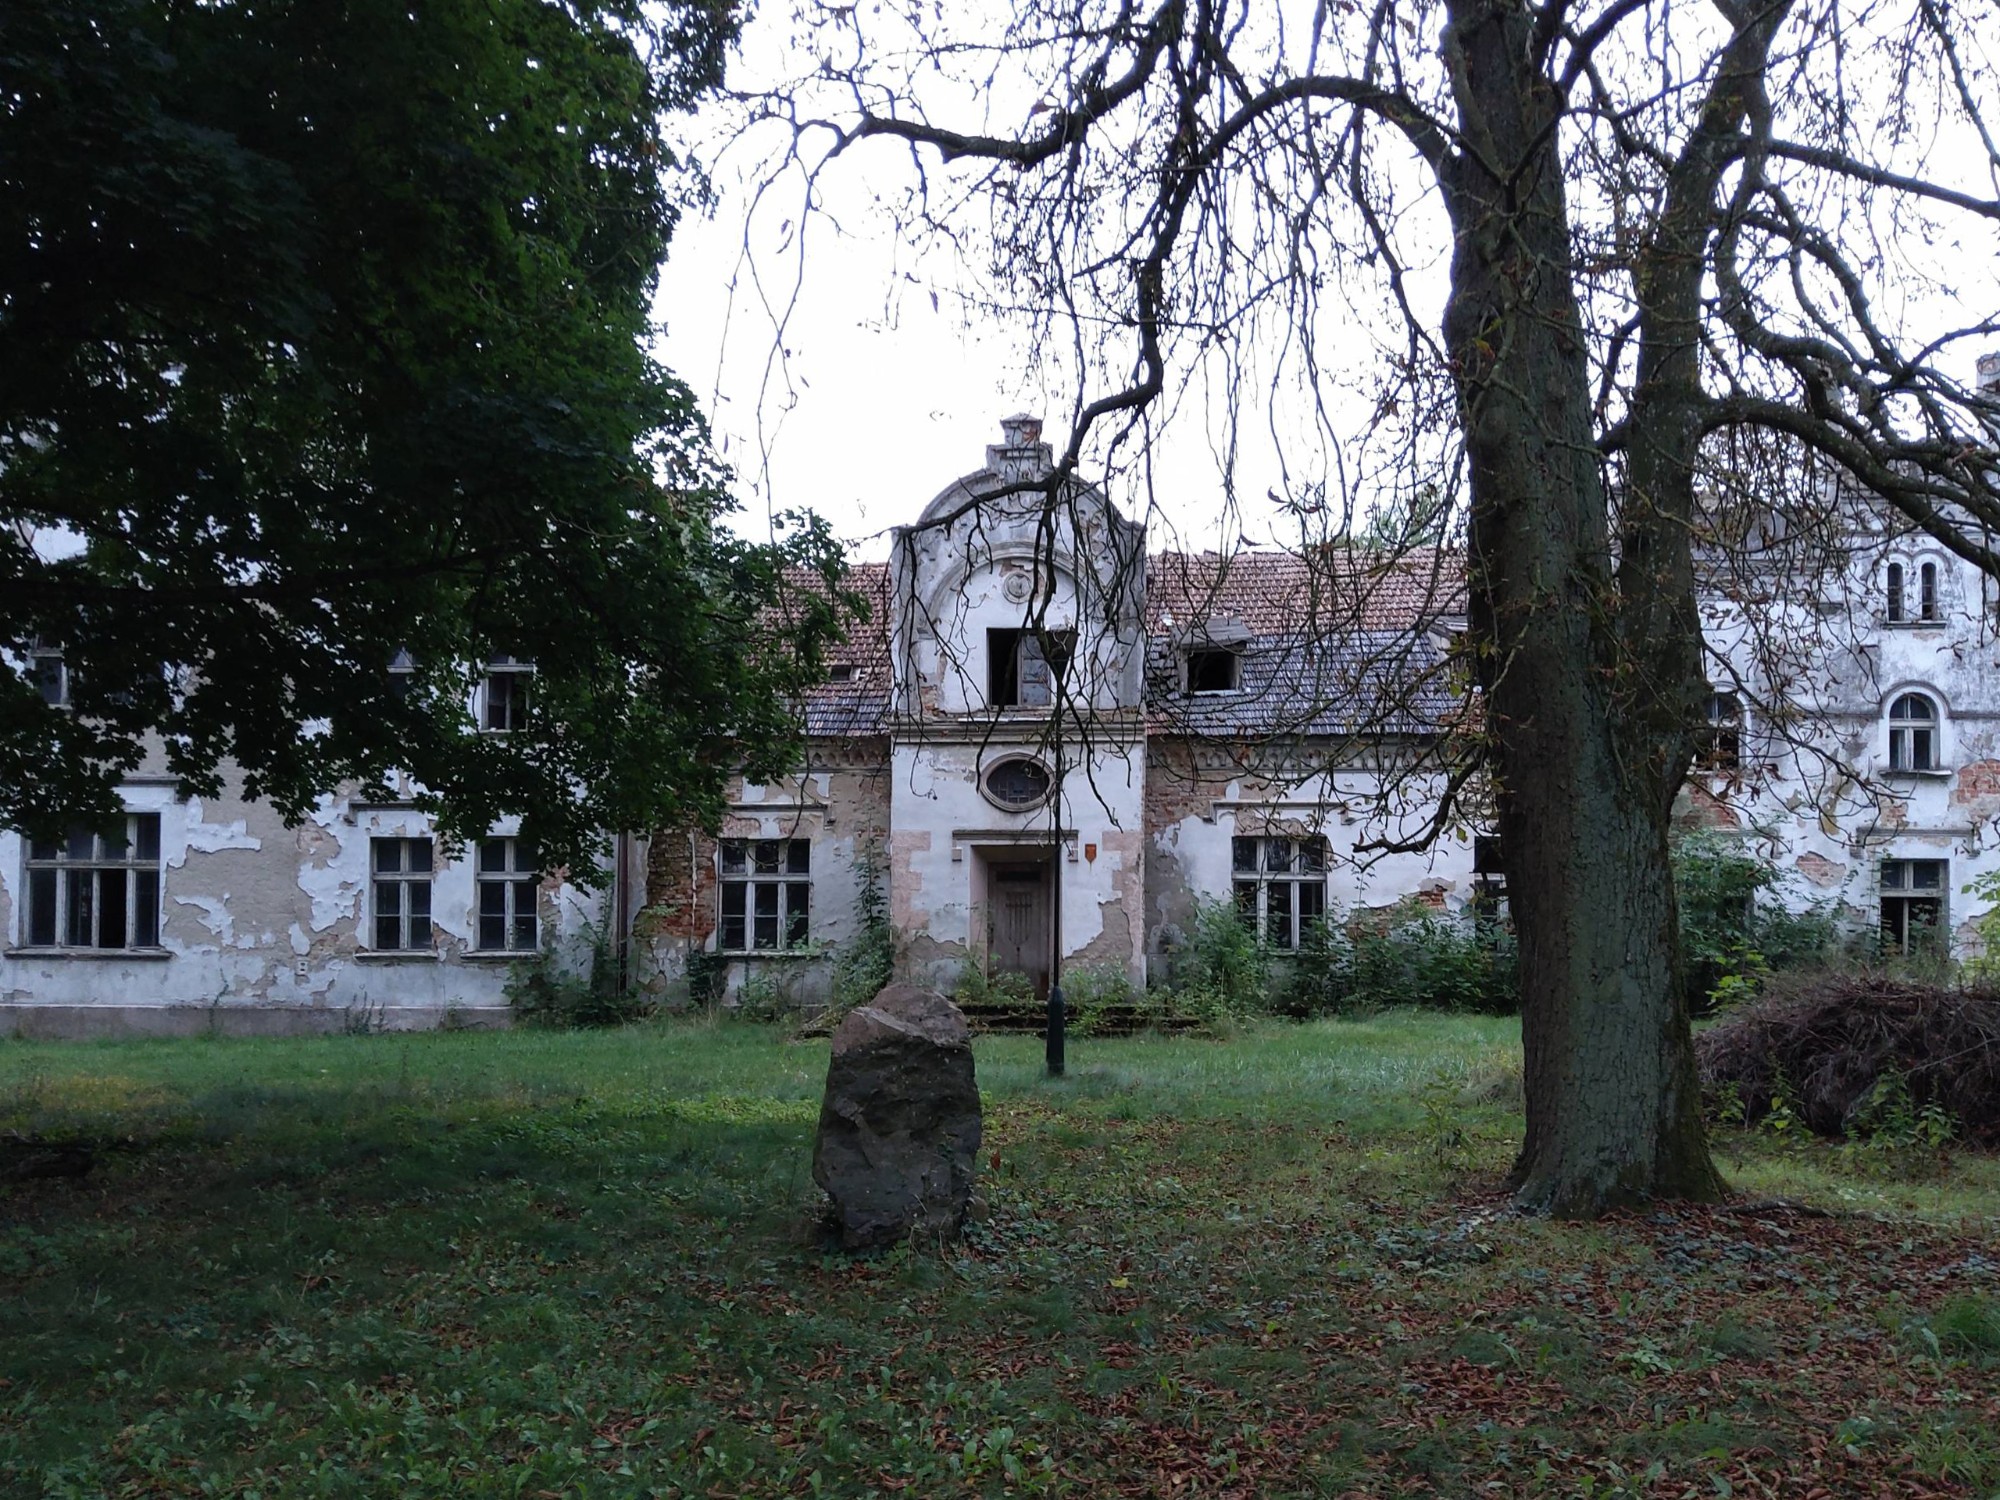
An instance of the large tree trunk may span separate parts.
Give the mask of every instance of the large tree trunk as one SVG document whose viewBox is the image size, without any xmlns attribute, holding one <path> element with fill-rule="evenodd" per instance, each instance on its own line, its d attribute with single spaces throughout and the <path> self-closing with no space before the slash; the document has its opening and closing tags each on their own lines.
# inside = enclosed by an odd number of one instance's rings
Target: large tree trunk
<svg viewBox="0 0 2000 1500">
<path fill-rule="evenodd" d="M 1692 694 L 1687 642 L 1627 636 L 1615 582 L 1606 489 L 1594 436 L 1583 331 L 1571 284 L 1570 243 L 1552 91 L 1531 63 L 1530 18 L 1503 0 L 1453 0 L 1445 42 L 1465 143 L 1444 183 L 1457 238 L 1445 331 L 1460 386 L 1472 503 L 1470 626 L 1479 651 L 1503 857 L 1519 944 L 1528 1133 L 1512 1179 L 1519 1203 L 1537 1210 L 1582 1217 L 1647 1197 L 1715 1198 L 1723 1191 L 1705 1146 L 1682 981 L 1667 835 L 1672 788 L 1685 761 L 1685 725 L 1671 722 Z M 1684 619 L 1692 619 L 1691 575 L 1678 568 L 1663 583 L 1687 595 Z"/>
</svg>

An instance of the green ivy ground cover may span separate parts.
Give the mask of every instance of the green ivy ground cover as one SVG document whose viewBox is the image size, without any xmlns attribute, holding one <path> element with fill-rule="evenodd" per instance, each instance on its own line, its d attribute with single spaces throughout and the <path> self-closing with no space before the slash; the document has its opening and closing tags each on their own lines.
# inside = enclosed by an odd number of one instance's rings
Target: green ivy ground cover
<svg viewBox="0 0 2000 1500">
<path fill-rule="evenodd" d="M 1746 1195 L 1814 1206 L 1659 1212 L 1584 1227 L 1515 1219 L 1495 1190 L 1520 1133 L 1515 1024 L 1505 1020 L 1393 1014 L 1369 1022 L 1262 1028 L 1229 1041 L 1138 1039 L 1073 1046 L 1070 1078 L 1045 1081 L 1032 1038 L 978 1043 L 988 1116 L 980 1217 L 954 1255 L 847 1261 L 811 1235 L 810 1142 L 826 1048 L 751 1026 L 671 1024 L 598 1034 L 456 1034 L 90 1045 L 0 1044 L 0 1131 L 100 1143 L 89 1177 L 0 1185 L 0 1494 L 28 1496 L 1171 1495 L 1990 1495 L 2000 1488 L 2000 1171 L 1991 1157 L 1855 1150 L 1730 1131 L 1719 1155 Z"/>
</svg>

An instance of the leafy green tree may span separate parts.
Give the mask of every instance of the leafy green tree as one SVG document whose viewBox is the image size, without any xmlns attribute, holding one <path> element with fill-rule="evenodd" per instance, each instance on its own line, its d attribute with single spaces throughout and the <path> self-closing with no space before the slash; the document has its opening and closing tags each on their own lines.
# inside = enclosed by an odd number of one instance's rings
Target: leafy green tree
<svg viewBox="0 0 2000 1500">
<path fill-rule="evenodd" d="M 734 541 L 717 527 L 731 502 L 691 393 L 648 353 L 659 268 L 691 178 L 666 144 L 661 122 L 718 83 L 737 15 L 727 3 L 620 0 L 266 0 L 15 0 L 0 13 L 0 510 L 0 647 L 0 819 L 42 831 L 109 813 L 119 779 L 156 754 L 190 793 L 214 795 L 233 764 L 248 791 L 296 818 L 343 780 L 387 792 L 397 771 L 416 779 L 446 834 L 470 835 L 517 811 L 548 863 L 582 866 L 604 828 L 649 827 L 714 811 L 725 768 L 789 760 L 791 702 L 847 608 L 831 538 L 809 521 L 772 546 Z M 535 664 L 524 715 L 508 733 L 483 733 L 474 715 L 480 662 L 500 654 Z M 59 646 L 70 702 L 57 707 L 54 659 L 31 660 L 33 643 Z M 827 587 L 788 589 L 793 566 L 810 568 Z"/>
</svg>

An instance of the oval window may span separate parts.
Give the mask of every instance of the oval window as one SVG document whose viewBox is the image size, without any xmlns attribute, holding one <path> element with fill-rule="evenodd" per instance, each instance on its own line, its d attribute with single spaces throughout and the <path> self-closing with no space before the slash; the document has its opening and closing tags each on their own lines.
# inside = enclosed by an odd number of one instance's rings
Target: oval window
<svg viewBox="0 0 2000 1500">
<path fill-rule="evenodd" d="M 1000 761 L 987 770 L 984 783 L 986 796 L 999 807 L 1015 811 L 1029 810 L 1046 802 L 1052 790 L 1052 779 L 1049 770 L 1038 761 L 1023 756 Z"/>
</svg>

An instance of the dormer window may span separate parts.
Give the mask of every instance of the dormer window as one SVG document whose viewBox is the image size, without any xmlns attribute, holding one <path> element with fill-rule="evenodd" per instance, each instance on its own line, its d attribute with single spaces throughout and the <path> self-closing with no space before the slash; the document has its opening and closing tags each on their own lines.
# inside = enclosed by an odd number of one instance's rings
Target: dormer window
<svg viewBox="0 0 2000 1500">
<path fill-rule="evenodd" d="M 1906 619 L 1905 598 L 1905 571 L 1902 563 L 1890 563 L 1887 568 L 1887 580 L 1884 618 L 1889 623 L 1901 623 Z"/>
<path fill-rule="evenodd" d="M 1929 772 L 1939 769 L 1939 714 L 1935 703 L 1923 693 L 1906 693 L 1895 699 L 1889 711 L 1889 766 L 1892 771 Z"/>
<path fill-rule="evenodd" d="M 1191 694 L 1223 693 L 1236 691 L 1240 684 L 1240 652 L 1227 647 L 1203 646 L 1187 651 L 1186 690 Z"/>
<path fill-rule="evenodd" d="M 1926 562 L 1919 567 L 1919 619 L 1925 622 L 1935 622 L 1940 618 L 1938 585 L 1938 569 L 1936 563 Z"/>
<path fill-rule="evenodd" d="M 530 685 L 535 669 L 534 661 L 498 655 L 487 662 L 483 691 L 482 725 L 487 732 L 501 733 L 517 731 L 527 727 L 530 698 Z"/>
<path fill-rule="evenodd" d="M 827 679 L 830 684 L 851 684 L 856 678 L 856 667 L 850 663 L 837 663 L 828 665 Z"/>
<path fill-rule="evenodd" d="M 1024 628 L 996 628 L 987 630 L 988 702 L 993 708 L 1048 707 L 1053 703 L 1055 686 L 1066 674 L 1075 646 L 1074 630 L 1036 630 Z"/>
</svg>

